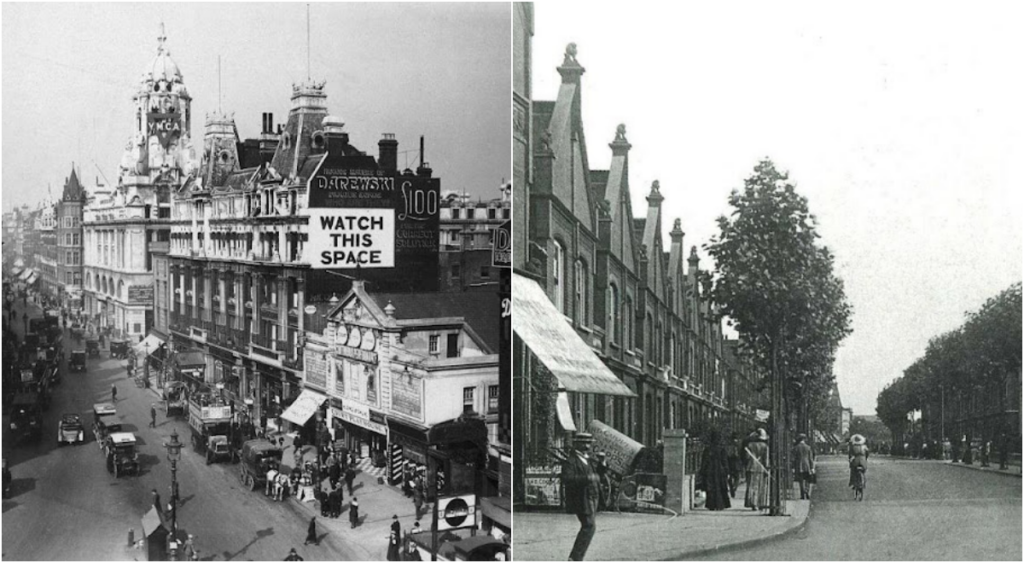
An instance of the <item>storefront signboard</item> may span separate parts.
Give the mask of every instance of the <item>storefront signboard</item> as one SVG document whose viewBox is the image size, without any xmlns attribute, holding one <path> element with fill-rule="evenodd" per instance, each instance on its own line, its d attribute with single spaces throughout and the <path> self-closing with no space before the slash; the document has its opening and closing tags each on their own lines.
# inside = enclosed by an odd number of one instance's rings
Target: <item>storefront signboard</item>
<svg viewBox="0 0 1024 563">
<path fill-rule="evenodd" d="M 338 345 L 339 353 L 344 357 L 366 363 L 373 364 L 378 364 L 378 357 L 376 352 L 369 351 L 345 345 Z"/>
<path fill-rule="evenodd" d="M 438 499 L 438 531 L 462 528 L 476 527 L 476 495 L 462 495 L 454 497 L 442 497 Z"/>
<path fill-rule="evenodd" d="M 128 306 L 153 305 L 154 299 L 154 285 L 130 285 L 128 288 Z"/>
<path fill-rule="evenodd" d="M 511 221 L 507 221 L 493 231 L 492 250 L 492 266 L 496 268 L 511 268 L 512 240 L 511 225 Z"/>
<path fill-rule="evenodd" d="M 349 401 L 344 401 L 340 418 L 345 421 L 386 436 L 388 434 L 387 427 L 381 423 L 372 421 L 370 409 L 367 406 Z"/>
</svg>

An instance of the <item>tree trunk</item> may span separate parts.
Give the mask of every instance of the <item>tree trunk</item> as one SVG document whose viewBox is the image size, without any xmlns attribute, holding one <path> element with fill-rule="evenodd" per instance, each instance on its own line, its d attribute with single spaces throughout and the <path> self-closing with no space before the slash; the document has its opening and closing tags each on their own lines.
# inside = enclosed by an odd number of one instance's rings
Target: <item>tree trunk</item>
<svg viewBox="0 0 1024 563">
<path fill-rule="evenodd" d="M 771 388 L 772 410 L 771 416 L 772 426 L 771 447 L 770 451 L 771 479 L 770 497 L 771 501 L 771 515 L 786 515 L 782 498 L 783 458 L 782 451 L 785 443 L 784 439 L 786 420 L 784 409 L 784 402 L 781 377 L 778 366 L 778 341 L 776 337 L 772 343 Z"/>
</svg>

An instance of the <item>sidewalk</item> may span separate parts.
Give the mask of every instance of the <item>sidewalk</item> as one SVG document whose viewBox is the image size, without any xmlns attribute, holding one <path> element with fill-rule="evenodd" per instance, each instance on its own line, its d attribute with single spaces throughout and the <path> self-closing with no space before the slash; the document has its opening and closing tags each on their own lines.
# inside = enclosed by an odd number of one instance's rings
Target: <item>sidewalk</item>
<svg viewBox="0 0 1024 563">
<path fill-rule="evenodd" d="M 336 519 L 321 517 L 319 503 L 315 501 L 298 501 L 293 495 L 285 501 L 307 520 L 313 516 L 317 516 L 317 528 L 322 541 L 342 541 L 361 552 L 362 560 L 383 562 L 386 558 L 392 516 L 397 515 L 401 524 L 403 536 L 412 528 L 415 521 L 415 509 L 411 498 L 406 498 L 400 490 L 387 484 L 378 484 L 378 478 L 384 476 L 385 469 L 373 467 L 369 458 L 362 458 L 356 463 L 357 473 L 354 483 L 354 496 L 358 498 L 360 525 L 353 529 L 350 524 L 348 511 L 352 497 L 342 481 L 344 496 L 341 516 Z M 282 467 L 286 473 L 291 471 L 294 454 L 294 448 L 291 437 L 286 437 Z M 315 460 L 317 453 L 316 446 L 303 446 L 303 460 Z M 431 528 L 430 513 L 426 510 L 430 505 L 425 502 L 421 526 L 425 531 Z M 318 551 L 324 547 L 307 546 L 301 553 L 320 559 Z M 325 477 L 324 484 L 325 488 L 329 487 Z"/>
<path fill-rule="evenodd" d="M 601 512 L 597 518 L 597 531 L 585 558 L 589 560 L 682 560 L 715 551 L 748 546 L 794 532 L 807 523 L 810 501 L 788 500 L 788 517 L 771 517 L 743 508 L 743 486 L 732 501 L 733 509 L 713 512 L 701 508 L 679 516 L 627 513 Z M 572 514 L 515 512 L 515 558 L 521 560 L 566 560 L 580 526 L 577 518 Z"/>
</svg>

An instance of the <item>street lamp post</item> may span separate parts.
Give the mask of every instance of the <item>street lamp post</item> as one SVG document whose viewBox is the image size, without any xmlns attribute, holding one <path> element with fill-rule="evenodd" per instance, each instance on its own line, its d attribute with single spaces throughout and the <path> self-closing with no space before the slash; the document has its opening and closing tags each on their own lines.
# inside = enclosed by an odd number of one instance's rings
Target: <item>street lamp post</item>
<svg viewBox="0 0 1024 563">
<path fill-rule="evenodd" d="M 174 430 L 171 436 L 171 441 L 164 444 L 167 451 L 167 459 L 171 463 L 172 481 L 171 502 L 172 532 L 172 541 L 177 541 L 177 525 L 176 512 L 178 504 L 179 489 L 176 477 L 176 465 L 181 457 L 182 442 L 181 444 L 178 439 L 178 432 Z"/>
</svg>

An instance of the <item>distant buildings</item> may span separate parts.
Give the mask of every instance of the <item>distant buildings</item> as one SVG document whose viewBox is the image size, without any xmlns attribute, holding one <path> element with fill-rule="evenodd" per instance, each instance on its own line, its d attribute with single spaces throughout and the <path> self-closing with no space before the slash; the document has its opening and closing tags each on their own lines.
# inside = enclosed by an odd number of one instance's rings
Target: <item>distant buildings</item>
<svg viewBox="0 0 1024 563">
<path fill-rule="evenodd" d="M 65 183 L 61 198 L 55 206 L 56 222 L 56 246 L 55 250 L 56 266 L 55 280 L 61 305 L 74 312 L 81 312 L 83 305 L 82 285 L 84 264 L 83 259 L 83 218 L 86 193 L 78 178 L 77 172 L 73 168 Z"/>
<path fill-rule="evenodd" d="M 493 291 L 499 280 L 499 273 L 492 265 L 492 250 L 493 234 L 496 229 L 511 218 L 511 184 L 507 183 L 500 187 L 501 197 L 485 201 L 473 201 L 467 196 L 450 194 L 442 200 L 440 212 L 440 286 L 443 291 L 462 291 L 485 287 Z"/>
</svg>

